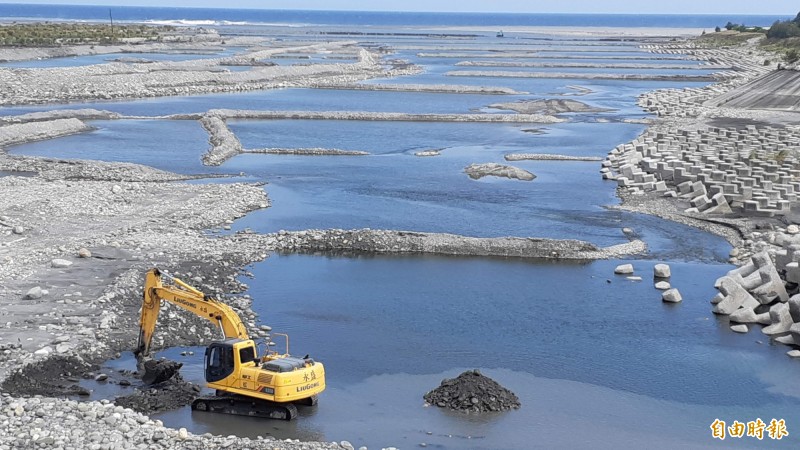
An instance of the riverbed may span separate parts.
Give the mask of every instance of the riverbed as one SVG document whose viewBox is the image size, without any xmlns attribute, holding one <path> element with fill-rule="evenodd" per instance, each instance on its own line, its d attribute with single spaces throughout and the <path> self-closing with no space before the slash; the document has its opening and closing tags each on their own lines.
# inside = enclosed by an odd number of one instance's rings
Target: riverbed
<svg viewBox="0 0 800 450">
<path fill-rule="evenodd" d="M 597 162 L 525 161 L 513 163 L 537 175 L 534 181 L 469 179 L 462 169 L 470 163 L 503 162 L 505 154 L 530 152 L 599 157 L 645 130 L 624 120 L 645 117 L 635 103 L 636 96 L 651 89 L 702 84 L 658 81 L 539 79 L 445 76 L 461 58 L 427 58 L 409 50 L 399 55 L 426 69 L 420 75 L 372 81 L 376 83 L 450 83 L 507 87 L 529 93 L 510 96 L 312 89 L 298 89 L 78 104 L 137 116 L 203 112 L 215 108 L 303 110 L 354 110 L 423 113 L 495 112 L 488 106 L 496 102 L 568 96 L 611 111 L 567 114 L 568 122 L 552 125 L 308 120 L 228 121 L 245 148 L 297 148 L 320 147 L 367 151 L 370 155 L 314 157 L 246 154 L 237 156 L 215 169 L 200 164 L 208 136 L 196 121 L 147 119 L 90 122 L 93 132 L 16 146 L 11 154 L 140 163 L 185 174 L 235 174 L 264 183 L 273 205 L 233 222 L 231 232 L 247 229 L 262 233 L 313 228 L 379 228 L 452 233 L 482 237 L 509 236 L 583 239 L 604 247 L 628 241 L 621 228 L 628 227 L 649 245 L 649 253 L 639 258 L 587 263 L 537 262 L 505 259 L 410 256 L 273 255 L 248 269 L 254 276 L 244 280 L 261 322 L 292 335 L 292 353 L 309 355 L 326 363 L 328 387 L 317 407 L 302 411 L 298 422 L 276 423 L 192 413 L 186 408 L 157 416 L 169 426 L 188 428 L 191 432 L 317 440 L 349 440 L 353 445 L 455 448 L 707 448 L 712 442 L 709 427 L 716 417 L 734 421 L 780 418 L 796 423 L 800 392 L 788 380 L 796 365 L 756 330 L 740 336 L 709 311 L 714 280 L 732 268 L 726 261 L 730 247 L 721 237 L 649 216 L 616 211 L 615 183 L 601 180 Z M 422 396 L 446 377 L 477 367 L 521 396 L 522 410 L 476 418 L 424 406 Z M 652 282 L 652 267 L 659 261 L 672 265 L 672 285 L 683 293 L 683 303 L 665 305 Z M 582 52 L 568 39 L 558 56 L 644 57 L 650 54 L 636 46 Z M 177 348 L 161 353 L 185 362 L 184 376 L 200 383 L 203 350 L 194 348 L 194 357 L 181 357 Z M 615 265 L 632 262 L 641 281 L 613 275 Z M 2 115 L 47 110 L 50 106 L 0 108 Z M 743 439 L 733 444 L 748 447 L 789 443 Z M 482 47 L 502 42 L 488 34 L 476 39 Z M 120 391 L 85 383 L 106 397 Z M 697 73 L 697 69 L 663 69 L 660 74 Z M 437 149 L 441 156 L 420 158 L 414 152 Z M 107 366 L 119 369 L 132 362 L 128 356 Z M 416 44 L 393 36 L 386 44 Z M 630 69 L 626 73 L 651 73 L 653 69 Z"/>
</svg>

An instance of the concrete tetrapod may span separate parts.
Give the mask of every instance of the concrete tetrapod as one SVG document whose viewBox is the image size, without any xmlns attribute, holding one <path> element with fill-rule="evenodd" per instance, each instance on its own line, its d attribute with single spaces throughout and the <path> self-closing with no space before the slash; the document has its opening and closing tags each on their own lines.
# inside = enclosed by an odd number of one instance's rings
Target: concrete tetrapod
<svg viewBox="0 0 800 450">
<path fill-rule="evenodd" d="M 753 309 L 760 303 L 740 284 L 733 278 L 726 276 L 718 280 L 720 293 L 712 301 L 715 305 L 712 311 L 717 314 L 729 315 L 741 307 Z"/>
<path fill-rule="evenodd" d="M 770 318 L 770 325 L 763 328 L 762 331 L 765 335 L 771 336 L 783 333 L 788 332 L 793 323 L 789 309 L 789 305 L 782 303 L 777 303 L 771 307 L 769 312 Z"/>
</svg>

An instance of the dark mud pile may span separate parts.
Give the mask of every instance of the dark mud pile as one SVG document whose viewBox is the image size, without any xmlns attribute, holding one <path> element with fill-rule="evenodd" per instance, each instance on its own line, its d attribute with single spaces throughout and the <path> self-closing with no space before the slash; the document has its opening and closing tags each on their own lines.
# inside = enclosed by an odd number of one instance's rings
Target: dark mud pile
<svg viewBox="0 0 800 450">
<path fill-rule="evenodd" d="M 48 397 L 58 397 L 76 395 L 90 395 L 86 389 L 78 385 L 79 380 L 87 371 L 91 369 L 92 365 L 76 357 L 60 356 L 54 356 L 47 359 L 27 365 L 10 375 L 0 386 L 0 390 L 18 396 L 31 396 L 40 395 Z"/>
<path fill-rule="evenodd" d="M 497 412 L 520 408 L 521 404 L 516 395 L 490 378 L 483 375 L 477 370 L 464 372 L 456 378 L 443 380 L 440 386 L 424 395 L 425 401 L 432 405 L 459 411 L 471 413 Z"/>
<path fill-rule="evenodd" d="M 114 401 L 115 404 L 134 410 L 138 412 L 147 414 L 177 409 L 185 406 L 191 403 L 200 393 L 201 387 L 188 381 L 184 380 L 180 374 L 176 374 L 171 378 L 162 382 L 150 385 L 146 384 L 137 388 L 134 393 L 126 396 L 117 397 Z"/>
</svg>

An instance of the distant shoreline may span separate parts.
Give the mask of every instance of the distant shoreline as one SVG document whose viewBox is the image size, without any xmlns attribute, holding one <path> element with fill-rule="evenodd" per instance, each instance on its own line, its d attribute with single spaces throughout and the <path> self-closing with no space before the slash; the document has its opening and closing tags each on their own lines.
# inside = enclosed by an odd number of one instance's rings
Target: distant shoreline
<svg viewBox="0 0 800 450">
<path fill-rule="evenodd" d="M 623 27 L 601 26 L 505 26 L 502 31 L 506 34 L 505 38 L 514 37 L 507 34 L 512 33 L 539 33 L 551 35 L 599 37 L 607 36 L 612 37 L 680 37 L 698 36 L 704 31 L 708 31 L 708 28 L 688 27 L 684 28 L 674 27 Z M 437 27 L 424 27 L 436 31 L 451 31 L 494 32 L 498 31 L 498 26 L 439 26 Z"/>
</svg>

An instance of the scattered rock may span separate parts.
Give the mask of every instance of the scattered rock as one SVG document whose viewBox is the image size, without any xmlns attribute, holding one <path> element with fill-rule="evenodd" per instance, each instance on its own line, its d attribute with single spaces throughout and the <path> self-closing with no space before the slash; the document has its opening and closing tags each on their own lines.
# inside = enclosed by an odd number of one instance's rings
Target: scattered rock
<svg viewBox="0 0 800 450">
<path fill-rule="evenodd" d="M 511 409 L 517 409 L 521 406 L 518 397 L 513 393 L 490 378 L 483 375 L 477 370 L 464 372 L 456 378 L 443 380 L 439 387 L 425 394 L 424 399 L 429 404 L 460 411 L 477 413 L 503 411 Z"/>
<path fill-rule="evenodd" d="M 92 254 L 88 249 L 84 248 L 80 248 L 78 252 L 78 256 L 81 258 L 91 258 L 92 256 Z"/>
<path fill-rule="evenodd" d="M 112 186 L 111 190 L 113 194 L 120 194 L 123 192 L 123 188 L 120 186 L 115 184 L 115 185 Z"/>
<path fill-rule="evenodd" d="M 67 344 L 60 344 L 56 345 L 55 351 L 60 354 L 68 353 L 71 348 L 71 346 Z"/>
<path fill-rule="evenodd" d="M 25 230 L 24 227 L 20 226 L 15 226 L 12 228 L 12 232 L 15 234 L 19 235 L 23 234 Z"/>
<path fill-rule="evenodd" d="M 739 333 L 746 333 L 750 330 L 746 324 L 736 324 L 738 325 L 733 325 L 729 328 L 733 331 Z"/>
<path fill-rule="evenodd" d="M 655 289 L 662 290 L 667 290 L 671 288 L 671 286 L 669 282 L 665 281 L 659 281 L 654 284 Z"/>
<path fill-rule="evenodd" d="M 38 286 L 32 288 L 25 294 L 24 298 L 27 299 L 40 299 L 44 294 L 42 289 Z"/>
<path fill-rule="evenodd" d="M 69 267 L 74 264 L 70 261 L 63 259 L 53 259 L 51 262 L 51 266 L 54 268 L 65 268 Z"/>
<path fill-rule="evenodd" d="M 616 267 L 614 271 L 615 274 L 631 274 L 635 271 L 632 264 L 624 264 Z"/>
<path fill-rule="evenodd" d="M 629 276 L 625 278 L 631 281 L 642 281 L 642 277 L 638 276 Z"/>
<path fill-rule="evenodd" d="M 669 265 L 665 264 L 656 264 L 654 267 L 654 276 L 657 278 L 670 278 L 671 274 L 671 270 Z"/>
<path fill-rule="evenodd" d="M 52 347 L 48 346 L 42 348 L 35 351 L 34 350 L 34 355 L 42 356 L 46 356 L 52 353 L 53 353 L 53 351 Z"/>
<path fill-rule="evenodd" d="M 667 290 L 662 293 L 662 301 L 670 303 L 677 303 L 682 301 L 682 297 L 678 289 L 672 288 Z"/>
<path fill-rule="evenodd" d="M 793 235 L 800 233 L 800 227 L 797 226 L 799 225 L 792 224 L 787 227 L 786 232 Z"/>
</svg>

